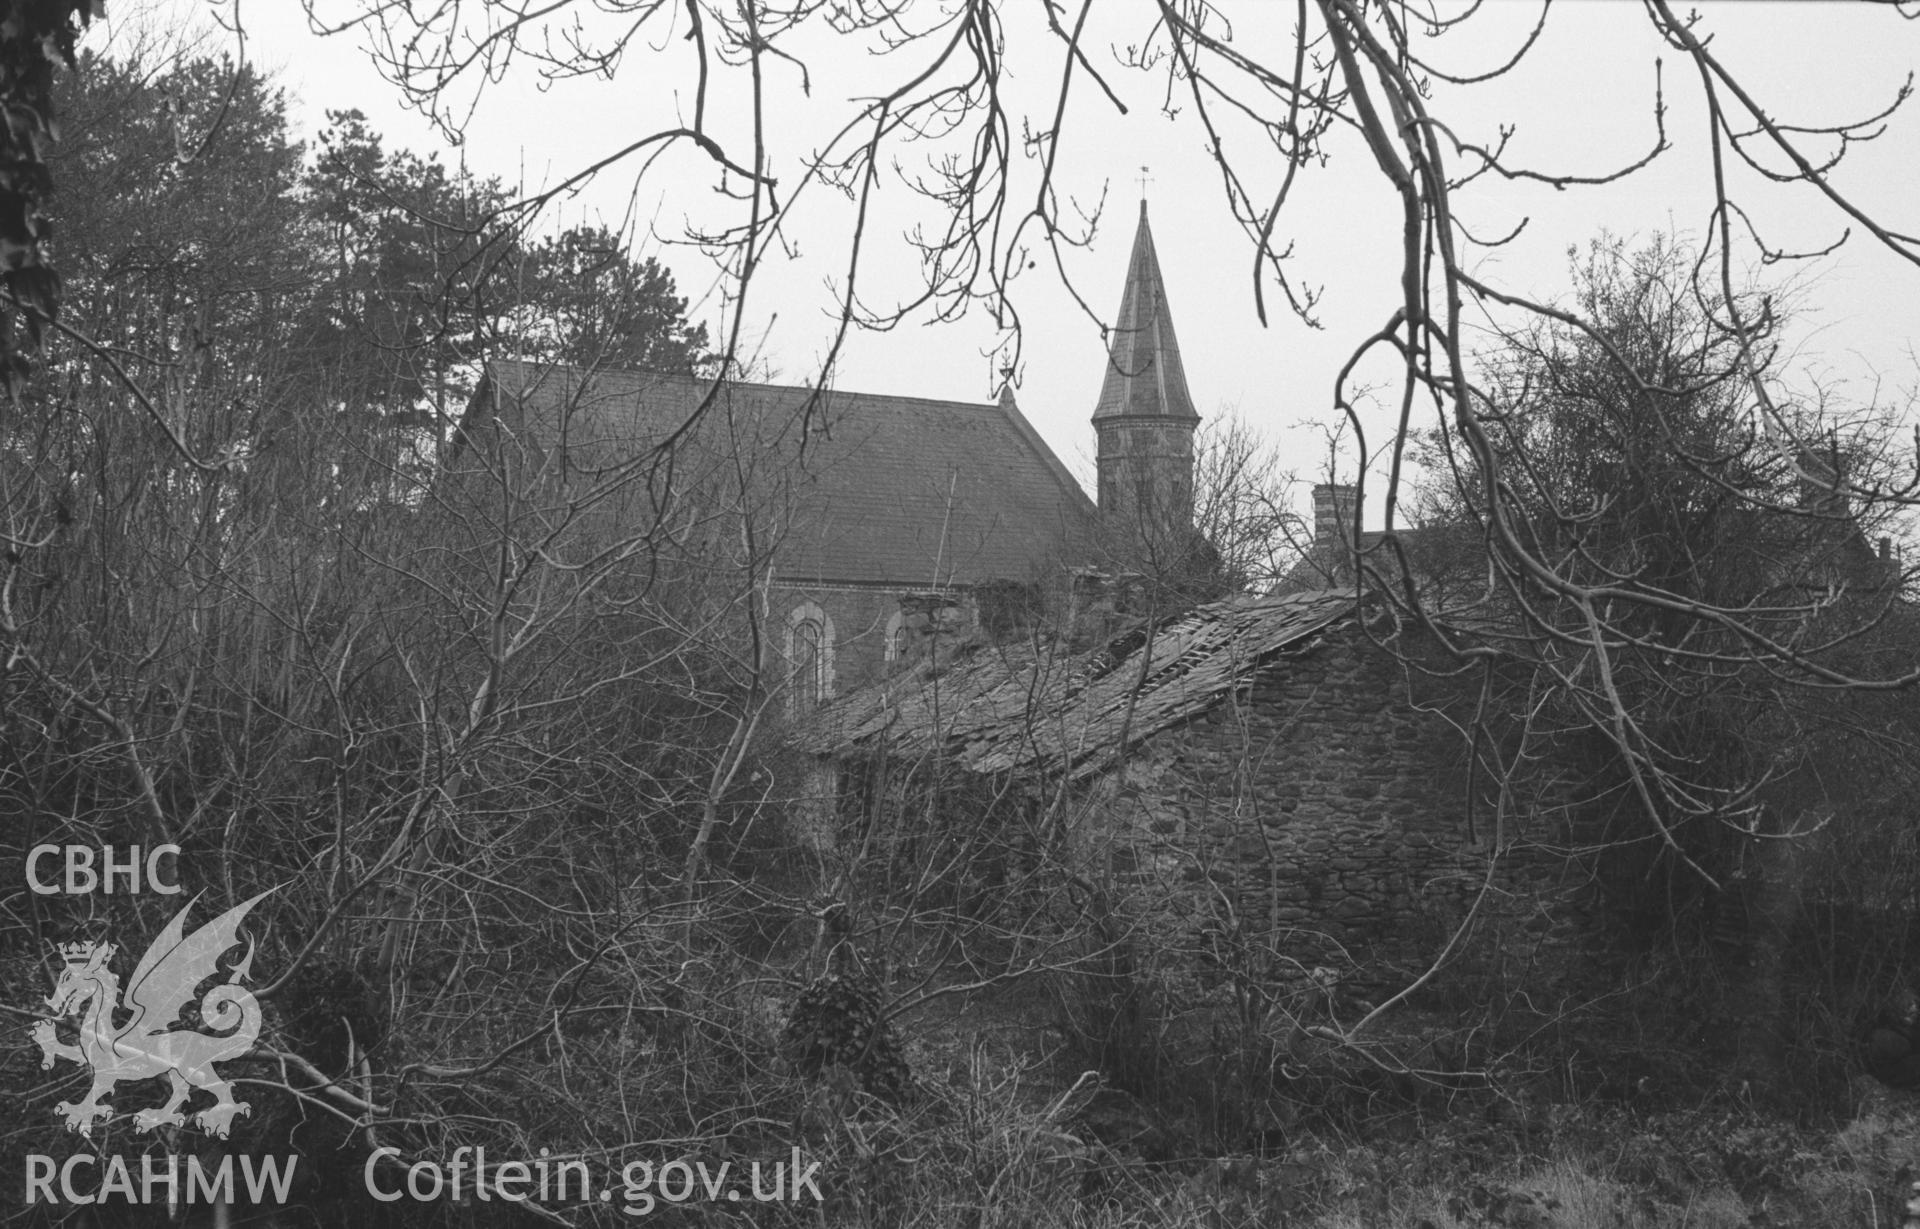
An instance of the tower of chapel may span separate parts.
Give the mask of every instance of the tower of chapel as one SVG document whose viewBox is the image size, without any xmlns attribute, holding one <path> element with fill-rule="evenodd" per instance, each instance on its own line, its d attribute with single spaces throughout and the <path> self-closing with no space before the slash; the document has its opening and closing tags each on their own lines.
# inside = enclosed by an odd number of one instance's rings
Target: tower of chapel
<svg viewBox="0 0 1920 1229">
<path fill-rule="evenodd" d="M 1097 435 L 1097 503 L 1103 522 L 1129 536 L 1152 538 L 1190 531 L 1193 516 L 1194 436 L 1200 420 L 1191 400 L 1143 199 L 1119 312 L 1110 337 L 1107 367 L 1092 421 Z"/>
</svg>

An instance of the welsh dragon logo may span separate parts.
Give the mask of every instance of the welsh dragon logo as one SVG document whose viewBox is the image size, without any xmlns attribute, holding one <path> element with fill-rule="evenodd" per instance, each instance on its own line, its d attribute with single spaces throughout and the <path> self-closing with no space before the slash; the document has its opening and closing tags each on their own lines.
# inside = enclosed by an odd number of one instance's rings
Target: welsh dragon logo
<svg viewBox="0 0 1920 1229">
<path fill-rule="evenodd" d="M 108 1118 L 113 1111 L 104 1099 L 118 1083 L 167 1075 L 172 1094 L 164 1106 L 135 1112 L 134 1123 L 142 1132 L 186 1123 L 180 1107 L 196 1087 L 214 1095 L 217 1103 L 194 1116 L 196 1123 L 218 1137 L 227 1138 L 234 1116 L 251 1113 L 248 1103 L 234 1101 L 229 1083 L 218 1076 L 213 1063 L 240 1057 L 250 1050 L 261 1028 L 261 1010 L 255 997 L 239 984 L 251 971 L 253 943 L 224 983 L 214 986 L 198 1002 L 202 1024 L 219 1035 L 172 1028 L 200 982 L 219 974 L 218 959 L 239 944 L 238 929 L 248 913 L 267 893 L 259 894 L 185 935 L 185 918 L 198 896 L 181 909 L 140 959 L 131 976 L 124 1008 L 120 999 L 120 980 L 109 968 L 117 946 L 98 942 L 62 944 L 64 968 L 46 1005 L 58 1017 L 85 1008 L 76 1046 L 59 1041 L 54 1019 L 41 1020 L 29 1031 L 42 1050 L 44 1070 L 61 1058 L 92 1067 L 93 1081 L 88 1096 L 77 1104 L 62 1102 L 55 1108 L 71 1129 L 91 1137 L 94 1120 Z"/>
</svg>

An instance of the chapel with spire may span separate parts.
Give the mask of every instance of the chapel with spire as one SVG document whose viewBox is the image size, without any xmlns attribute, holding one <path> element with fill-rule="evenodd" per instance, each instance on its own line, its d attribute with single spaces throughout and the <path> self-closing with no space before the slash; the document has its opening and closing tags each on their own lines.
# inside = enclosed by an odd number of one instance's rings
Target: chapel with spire
<svg viewBox="0 0 1920 1229">
<path fill-rule="evenodd" d="M 680 481 L 724 487 L 742 471 L 731 461 L 747 450 L 760 477 L 735 497 L 730 513 L 763 521 L 761 540 L 775 543 L 763 581 L 769 643 L 786 665 L 776 684 L 797 716 L 922 655 L 975 640 L 1025 636 L 1047 623 L 1072 622 L 1086 586 L 1204 569 L 1205 552 L 1193 527 L 1194 437 L 1198 427 L 1143 199 L 1092 416 L 1097 443 L 1097 504 L 1026 419 L 1009 385 L 987 404 L 730 380 L 715 391 L 709 381 L 680 374 L 583 368 L 507 360 L 489 363 L 459 432 L 465 447 L 559 448 L 580 455 L 583 471 L 672 436 Z M 704 401 L 713 433 L 676 434 Z"/>
</svg>

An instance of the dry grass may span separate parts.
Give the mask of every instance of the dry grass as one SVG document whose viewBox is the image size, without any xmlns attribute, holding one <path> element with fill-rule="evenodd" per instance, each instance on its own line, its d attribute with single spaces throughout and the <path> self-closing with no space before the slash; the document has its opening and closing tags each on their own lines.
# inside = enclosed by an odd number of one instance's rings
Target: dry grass
<svg viewBox="0 0 1920 1229">
<path fill-rule="evenodd" d="M 890 1135 L 850 1120 L 821 1145 L 829 1157 L 827 1172 L 842 1175 L 825 1223 L 879 1229 L 1044 1229 L 1265 1229 L 1607 1229 L 1890 1228 L 1903 1166 L 1920 1165 L 1920 1112 L 1909 1106 L 1828 1132 L 1727 1115 L 1564 1115 L 1556 1139 L 1534 1153 L 1509 1140 L 1501 1156 L 1483 1126 L 1437 1122 L 1413 1142 L 1301 1138 L 1290 1159 L 1208 1158 L 1151 1166 L 1074 1135 L 1069 1099 L 1037 1102 L 1004 1083 L 958 1093 L 966 1112 L 933 1114 Z M 885 1186 L 863 1189 L 862 1175 Z"/>
</svg>

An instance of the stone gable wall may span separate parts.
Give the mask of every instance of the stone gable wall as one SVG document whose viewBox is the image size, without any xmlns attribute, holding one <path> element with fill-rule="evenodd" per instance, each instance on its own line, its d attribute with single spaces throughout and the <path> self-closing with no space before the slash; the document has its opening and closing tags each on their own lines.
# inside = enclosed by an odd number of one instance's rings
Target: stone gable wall
<svg viewBox="0 0 1920 1229">
<path fill-rule="evenodd" d="M 1307 972 L 1322 966 L 1365 984 L 1402 984 L 1438 954 L 1481 890 L 1491 856 L 1498 852 L 1494 885 L 1476 914 L 1481 958 L 1530 962 L 1578 948 L 1581 926 L 1559 855 L 1546 848 L 1558 826 L 1550 788 L 1537 797 L 1509 799 L 1510 820 L 1496 825 L 1492 798 L 1482 798 L 1470 825 L 1467 805 L 1469 747 L 1462 731 L 1475 696 L 1408 670 L 1355 627 L 1333 629 L 1269 665 L 1246 690 L 1188 724 L 1146 741 L 1121 768 L 1102 776 L 1085 797 L 1076 836 L 1096 869 L 1139 909 L 1160 944 L 1178 949 L 1237 927 L 1242 938 L 1258 933 Z"/>
</svg>

